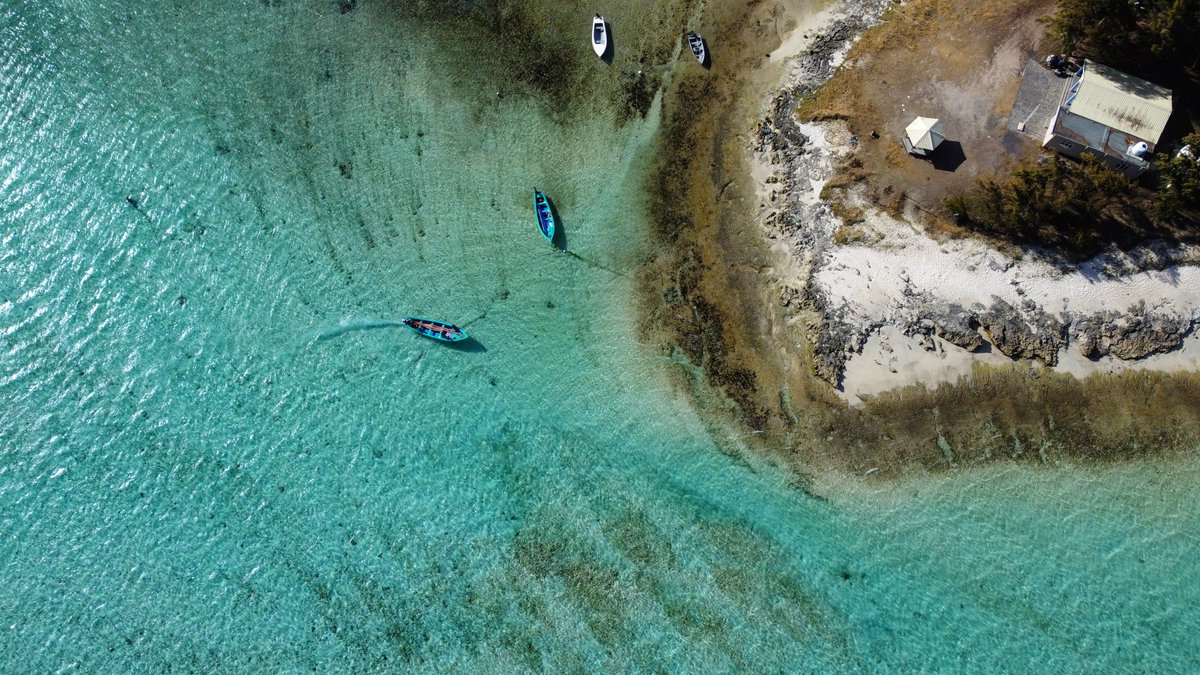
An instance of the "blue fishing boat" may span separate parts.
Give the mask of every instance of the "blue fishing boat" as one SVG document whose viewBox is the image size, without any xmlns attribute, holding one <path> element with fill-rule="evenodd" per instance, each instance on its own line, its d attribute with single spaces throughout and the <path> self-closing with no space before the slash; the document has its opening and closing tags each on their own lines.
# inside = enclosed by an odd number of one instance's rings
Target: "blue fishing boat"
<svg viewBox="0 0 1200 675">
<path fill-rule="evenodd" d="M 544 193 L 536 188 L 534 190 L 534 205 L 538 220 L 538 225 L 540 231 L 547 241 L 553 243 L 555 231 L 555 224 L 554 219 L 550 205 Z"/>
<path fill-rule="evenodd" d="M 406 317 L 401 321 L 405 326 L 421 335 L 445 342 L 457 342 L 469 338 L 468 334 L 462 329 L 452 324 L 434 320 L 415 317 Z"/>
</svg>

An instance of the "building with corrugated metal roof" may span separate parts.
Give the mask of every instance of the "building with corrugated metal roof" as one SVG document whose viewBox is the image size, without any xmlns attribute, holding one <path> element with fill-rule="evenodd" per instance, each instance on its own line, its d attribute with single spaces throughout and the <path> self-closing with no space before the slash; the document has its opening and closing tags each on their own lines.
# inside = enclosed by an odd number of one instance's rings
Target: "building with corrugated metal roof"
<svg viewBox="0 0 1200 675">
<path fill-rule="evenodd" d="M 1113 168 L 1134 179 L 1150 168 L 1154 150 L 1172 112 L 1172 91 L 1086 59 L 1083 65 L 1064 85 L 1057 112 L 1047 130 L 1042 146 L 1079 159 L 1085 152 L 1100 156 Z"/>
</svg>

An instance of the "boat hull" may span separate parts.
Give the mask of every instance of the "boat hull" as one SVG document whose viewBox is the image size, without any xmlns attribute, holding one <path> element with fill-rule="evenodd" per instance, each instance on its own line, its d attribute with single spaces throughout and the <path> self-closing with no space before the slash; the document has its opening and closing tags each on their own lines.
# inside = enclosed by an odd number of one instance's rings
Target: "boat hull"
<svg viewBox="0 0 1200 675">
<path fill-rule="evenodd" d="M 693 33 L 689 33 L 687 37 L 689 47 L 695 57 L 700 64 L 704 65 L 707 57 L 705 44 L 703 39 L 700 35 Z"/>
<path fill-rule="evenodd" d="M 535 189 L 533 196 L 534 206 L 539 230 L 544 238 L 549 242 L 553 243 L 555 232 L 555 223 L 553 213 L 548 200 L 542 191 Z"/>
<path fill-rule="evenodd" d="M 406 327 L 421 335 L 436 340 L 446 342 L 457 342 L 465 340 L 469 337 L 465 331 L 453 324 L 419 317 L 406 317 L 401 321 Z"/>
<path fill-rule="evenodd" d="M 595 52 L 599 57 L 603 57 L 607 51 L 608 45 L 608 33 L 606 23 L 602 16 L 598 15 L 593 19 L 592 28 L 592 45 Z"/>
</svg>

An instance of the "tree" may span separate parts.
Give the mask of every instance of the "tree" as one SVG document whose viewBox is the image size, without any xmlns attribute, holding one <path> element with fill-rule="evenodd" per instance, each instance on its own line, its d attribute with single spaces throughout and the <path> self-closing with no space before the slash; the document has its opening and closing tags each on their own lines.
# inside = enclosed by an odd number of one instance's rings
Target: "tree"
<svg viewBox="0 0 1200 675">
<path fill-rule="evenodd" d="M 1200 3 L 1195 0 L 1173 0 L 1164 3 L 1164 8 L 1149 17 L 1146 23 L 1150 49 L 1153 54 L 1166 61 L 1176 63 L 1186 68 L 1195 69 L 1200 60 L 1200 50 L 1197 49 L 1196 40 L 1200 32 Z"/>
<path fill-rule="evenodd" d="M 1084 52 L 1102 58 L 1129 46 L 1132 29 L 1136 24 L 1136 16 L 1131 3 L 1126 0 L 1060 0 L 1055 14 L 1050 20 L 1050 36 L 1064 53 Z"/>
<path fill-rule="evenodd" d="M 1191 0 L 1059 0 L 1056 13 L 1049 20 L 1049 36 L 1063 52 L 1088 57 L 1123 69 L 1157 83 L 1178 81 L 1200 62 L 1200 51 L 1196 47 L 1196 36 L 1200 35 L 1200 2 Z"/>
<path fill-rule="evenodd" d="M 1098 219 L 1114 213 L 1127 204 L 1134 191 L 1133 184 L 1125 175 L 1112 169 L 1097 155 L 1090 153 L 1084 153 L 1080 165 L 1082 170 L 1079 180 L 1082 184 L 1074 191 L 1089 196 L 1085 204 L 1086 213 L 1091 218 Z"/>
<path fill-rule="evenodd" d="M 1123 174 L 1112 169 L 1099 157 L 1087 153 L 1079 163 L 1051 155 L 1016 167 L 1006 179 L 982 178 L 971 189 L 946 201 L 945 206 L 961 224 L 1014 243 L 1041 246 L 1078 256 L 1093 255 L 1105 246 L 1116 243 L 1133 243 L 1140 235 L 1138 228 L 1146 219 L 1136 197 L 1136 187 Z"/>
<path fill-rule="evenodd" d="M 1177 220 L 1190 212 L 1193 216 L 1200 210 L 1200 133 L 1195 133 L 1183 138 L 1183 143 L 1190 147 L 1190 153 L 1178 153 L 1173 157 L 1161 155 L 1158 164 L 1161 181 L 1158 210 L 1159 217 L 1165 220 Z"/>
</svg>

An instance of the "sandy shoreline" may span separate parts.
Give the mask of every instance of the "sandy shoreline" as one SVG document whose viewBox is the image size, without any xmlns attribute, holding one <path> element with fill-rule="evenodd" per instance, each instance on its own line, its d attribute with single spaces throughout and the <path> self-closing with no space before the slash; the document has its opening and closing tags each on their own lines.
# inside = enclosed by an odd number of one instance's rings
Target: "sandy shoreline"
<svg viewBox="0 0 1200 675">
<path fill-rule="evenodd" d="M 638 273 L 640 333 L 675 365 L 668 374 L 710 423 L 724 450 L 732 454 L 763 452 L 794 471 L 797 488 L 819 493 L 825 472 L 846 472 L 859 480 L 888 481 L 916 472 L 942 471 L 995 462 L 1113 461 L 1194 450 L 1200 438 L 1200 377 L 1193 365 L 1200 340 L 1192 334 L 1192 272 L 1169 273 L 1200 259 L 1198 251 L 1144 251 L 1097 261 L 1083 272 L 1034 260 L 1010 261 L 968 239 L 935 242 L 915 227 L 863 211 L 863 222 L 845 229 L 833 214 L 846 212 L 846 201 L 834 205 L 821 192 L 855 144 L 845 122 L 797 123 L 795 111 L 848 58 L 858 58 L 851 44 L 894 2 L 874 0 L 855 5 L 789 0 L 777 4 L 711 5 L 697 27 L 721 54 L 710 70 L 680 66 L 663 93 L 661 143 L 648 174 L 646 200 L 653 245 Z M 1142 310 L 1128 312 L 1129 300 L 1157 293 L 1176 293 L 1168 305 L 1148 301 Z M 976 284 L 970 265 L 995 275 L 987 284 Z M 1068 374 L 1113 373 L 1083 380 Z M 1141 367 L 1187 372 L 1147 373 Z M 1089 298 L 1072 308 L 1071 295 Z M 953 281 L 953 294 L 938 294 Z"/>
<path fill-rule="evenodd" d="M 818 87 L 844 55 L 854 35 L 846 35 L 847 24 L 860 31 L 882 11 L 882 5 L 850 10 L 837 4 L 792 31 L 770 58 L 776 63 L 786 60 L 784 80 L 773 95 L 757 141 L 750 150 L 751 173 L 758 189 L 763 233 L 775 258 L 772 270 L 783 305 L 797 323 L 814 311 L 821 322 L 812 335 L 819 359 L 818 374 L 835 385 L 843 399 L 859 404 L 864 396 L 917 383 L 934 385 L 968 375 L 976 364 L 999 365 L 1023 362 L 1080 376 L 1131 369 L 1196 370 L 1200 365 L 1200 341 L 1193 331 L 1200 319 L 1200 268 L 1191 263 L 1200 258 L 1200 251 L 1183 250 L 1104 254 L 1071 269 L 1031 257 L 1016 259 L 973 239 L 942 241 L 866 202 L 854 242 L 835 243 L 835 233 L 842 224 L 819 195 L 835 164 L 853 153 L 856 142 L 841 123 L 796 124 L 785 118 L 794 106 L 786 99 Z M 814 54 L 813 43 L 824 39 L 823 50 Z"/>
</svg>

